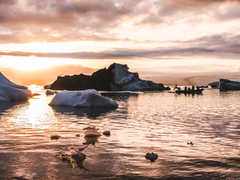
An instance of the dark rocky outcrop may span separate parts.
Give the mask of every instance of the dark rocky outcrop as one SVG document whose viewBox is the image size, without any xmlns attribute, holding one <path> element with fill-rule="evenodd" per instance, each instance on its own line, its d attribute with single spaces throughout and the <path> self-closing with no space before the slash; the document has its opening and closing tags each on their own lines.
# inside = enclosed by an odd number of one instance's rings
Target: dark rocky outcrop
<svg viewBox="0 0 240 180">
<path fill-rule="evenodd" d="M 240 90 L 240 82 L 228 80 L 226 79 L 220 79 L 219 84 L 219 90 L 221 91 L 236 90 Z"/>
<path fill-rule="evenodd" d="M 120 64 L 114 63 L 107 68 L 101 69 L 95 72 L 91 75 L 86 75 L 82 74 L 78 75 L 58 77 L 57 80 L 50 85 L 49 88 L 55 90 L 75 90 L 94 89 L 102 91 L 151 91 L 168 90 L 170 89 L 162 84 L 153 82 L 140 79 L 138 73 L 133 73 L 128 71 L 128 66 Z"/>
<path fill-rule="evenodd" d="M 219 82 L 217 81 L 215 82 L 209 83 L 208 85 L 212 87 L 210 88 L 215 88 L 215 89 L 219 88 Z"/>
</svg>

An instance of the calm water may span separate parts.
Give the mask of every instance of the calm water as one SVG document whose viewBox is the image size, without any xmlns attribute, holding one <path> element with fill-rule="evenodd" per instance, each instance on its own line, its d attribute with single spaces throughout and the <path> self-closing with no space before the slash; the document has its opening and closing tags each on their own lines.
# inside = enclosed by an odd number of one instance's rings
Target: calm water
<svg viewBox="0 0 240 180">
<path fill-rule="evenodd" d="M 106 112 L 93 112 L 86 110 L 67 108 L 53 108 L 47 105 L 53 96 L 46 97 L 43 90 L 34 89 L 42 94 L 28 101 L 30 102 L 10 106 L 0 105 L 0 179 L 22 178 L 29 179 L 100 179 L 113 178 L 124 179 L 133 178 L 137 179 L 174 177 L 178 179 L 184 177 L 199 179 L 240 179 L 240 169 L 240 92 L 219 93 L 218 90 L 206 90 L 202 96 L 192 96 L 176 95 L 165 92 L 157 93 L 145 93 L 129 96 L 122 93 L 111 97 L 119 103 L 119 108 L 114 111 Z M 82 129 L 89 126 L 96 126 L 100 131 L 111 130 L 111 137 L 101 136 L 95 145 L 91 145 L 83 152 L 88 156 L 84 163 L 87 170 L 77 168 L 72 169 L 70 165 L 56 158 L 55 154 L 60 151 L 69 151 L 73 148 L 80 148 L 85 141 Z M 160 158 L 154 163 L 148 162 L 143 156 L 148 152 L 156 152 Z M 50 135 L 61 135 L 60 140 L 50 140 Z M 186 143 L 190 141 L 194 142 L 192 147 Z M 80 137 L 75 136 L 80 133 Z"/>
</svg>

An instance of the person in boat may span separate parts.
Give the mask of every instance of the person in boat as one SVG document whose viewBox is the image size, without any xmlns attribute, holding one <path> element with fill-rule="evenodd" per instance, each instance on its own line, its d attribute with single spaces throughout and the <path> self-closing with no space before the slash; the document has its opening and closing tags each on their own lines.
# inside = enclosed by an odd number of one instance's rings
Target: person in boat
<svg viewBox="0 0 240 180">
<path fill-rule="evenodd" d="M 184 89 L 184 93 L 187 93 L 187 87 L 185 85 Z"/>
</svg>

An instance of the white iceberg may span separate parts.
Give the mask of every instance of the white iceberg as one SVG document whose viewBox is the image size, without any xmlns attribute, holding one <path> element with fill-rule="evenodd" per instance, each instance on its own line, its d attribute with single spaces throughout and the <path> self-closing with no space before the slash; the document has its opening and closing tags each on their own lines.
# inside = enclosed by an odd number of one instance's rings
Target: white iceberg
<svg viewBox="0 0 240 180">
<path fill-rule="evenodd" d="M 19 85 L 16 84 L 7 79 L 0 71 L 0 102 L 11 102 L 24 101 L 28 99 L 28 98 L 32 96 L 32 95 L 31 91 L 27 89 L 27 87 Z"/>
<path fill-rule="evenodd" d="M 118 106 L 118 104 L 110 98 L 102 96 L 102 95 L 95 90 L 93 89 L 87 89 L 89 90 L 75 91 L 65 91 L 57 93 L 50 103 L 49 105 L 54 106 L 67 106 L 76 107 L 91 108 L 100 107 L 117 108 Z"/>
</svg>

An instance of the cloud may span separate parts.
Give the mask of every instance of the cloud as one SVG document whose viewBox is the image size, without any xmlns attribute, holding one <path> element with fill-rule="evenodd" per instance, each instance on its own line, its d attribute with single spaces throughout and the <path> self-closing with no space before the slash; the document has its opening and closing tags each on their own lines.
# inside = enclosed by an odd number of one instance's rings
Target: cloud
<svg viewBox="0 0 240 180">
<path fill-rule="evenodd" d="M 108 50 L 97 52 L 80 52 L 58 53 L 42 53 L 30 52 L 8 51 L 0 51 L 0 56 L 32 56 L 48 58 L 62 58 L 85 59 L 131 59 L 142 58 L 159 59 L 178 58 L 195 57 L 199 56 L 204 57 L 210 57 L 227 58 L 240 59 L 240 35 L 222 34 L 221 35 L 205 36 L 196 39 L 185 41 L 180 41 L 173 47 L 164 47 L 145 49 L 147 50 L 139 49 L 116 49 Z"/>
<path fill-rule="evenodd" d="M 16 1 L 14 0 L 6 1 L 0 0 L 0 27 L 6 27 L 3 29 L 0 28 L 0 36 L 4 38 L 0 40 L 1 43 L 47 42 L 55 42 L 78 41 L 88 40 L 93 41 L 106 41 L 104 40 L 113 41 L 117 41 L 120 39 L 113 34 L 108 32 L 108 29 L 114 28 L 119 24 L 123 23 L 125 18 L 130 17 L 132 12 L 137 5 L 142 1 L 140 0 L 123 0 L 119 2 L 105 0 L 101 1 L 97 0 L 80 0 L 82 1 L 74 0 L 63 0 L 59 1 L 55 0 L 50 1 L 46 0 L 37 1 L 33 0 L 28 0 Z M 126 38 L 121 39 L 126 41 Z M 5 34 L 6 31 L 10 33 Z"/>
<path fill-rule="evenodd" d="M 141 0 L 68 0 L 43 0 L 39 1 L 33 0 L 0 0 L 0 38 L 0 42 L 5 43 L 45 42 L 55 42 L 78 41 L 88 40 L 93 41 L 124 41 L 131 39 L 131 35 L 124 34 L 124 39 L 120 31 L 117 33 L 113 33 L 126 23 L 139 26 L 150 25 L 160 25 L 164 24 L 173 26 L 177 22 L 182 20 L 189 21 L 192 17 L 196 18 L 204 15 L 219 21 L 227 21 L 239 18 L 240 14 L 238 10 L 239 0 L 156 0 L 151 0 L 147 1 Z"/>
<path fill-rule="evenodd" d="M 173 25 L 178 22 L 186 23 L 200 23 L 201 18 L 206 17 L 208 21 L 230 21 L 237 18 L 240 18 L 239 7 L 240 0 L 170 0 L 166 1 L 158 0 L 151 0 L 152 3 L 149 7 L 149 2 L 145 2 L 142 10 L 143 12 L 142 17 L 137 24 L 144 25 L 157 25 L 162 24 Z M 203 20 L 206 21 L 206 19 Z"/>
</svg>

